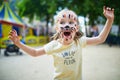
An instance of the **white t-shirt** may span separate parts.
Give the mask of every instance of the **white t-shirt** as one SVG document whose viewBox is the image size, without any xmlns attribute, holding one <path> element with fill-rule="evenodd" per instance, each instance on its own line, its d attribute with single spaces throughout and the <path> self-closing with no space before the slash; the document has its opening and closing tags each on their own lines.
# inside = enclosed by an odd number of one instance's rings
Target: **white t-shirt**
<svg viewBox="0 0 120 80">
<path fill-rule="evenodd" d="M 54 80 L 81 80 L 81 76 L 82 68 L 81 70 L 82 64 L 82 47 L 85 47 L 86 43 L 86 39 L 85 37 L 81 37 L 77 42 L 77 44 L 74 40 L 71 44 L 67 45 L 64 45 L 59 42 L 56 40 L 54 40 L 44 46 L 45 52 L 48 54 L 53 56 L 54 62 L 55 71 Z"/>
</svg>

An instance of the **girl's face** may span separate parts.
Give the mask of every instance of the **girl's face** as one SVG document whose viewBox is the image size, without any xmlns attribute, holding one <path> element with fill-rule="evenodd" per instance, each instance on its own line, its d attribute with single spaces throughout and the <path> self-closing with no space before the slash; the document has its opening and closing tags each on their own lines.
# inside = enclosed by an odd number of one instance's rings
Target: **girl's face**
<svg viewBox="0 0 120 80">
<path fill-rule="evenodd" d="M 73 41 L 74 39 L 74 37 L 75 35 L 78 30 L 77 16 L 75 15 L 76 14 L 71 11 L 66 11 L 60 14 L 58 19 L 57 20 L 57 32 L 61 33 L 60 34 L 60 39 L 61 37 L 64 41 L 69 43 Z"/>
</svg>

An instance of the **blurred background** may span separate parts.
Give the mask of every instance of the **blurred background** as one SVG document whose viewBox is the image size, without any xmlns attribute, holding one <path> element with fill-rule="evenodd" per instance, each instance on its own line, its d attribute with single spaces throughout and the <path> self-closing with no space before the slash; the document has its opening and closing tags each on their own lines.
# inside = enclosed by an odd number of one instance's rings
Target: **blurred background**
<svg viewBox="0 0 120 80">
<path fill-rule="evenodd" d="M 13 29 L 15 29 L 17 32 L 20 38 L 23 43 L 34 48 L 38 48 L 42 46 L 50 41 L 50 37 L 55 33 L 54 26 L 54 19 L 57 13 L 61 10 L 67 8 L 74 11 L 78 16 L 79 21 L 80 23 L 81 31 L 83 31 L 85 36 L 89 37 L 93 37 L 99 35 L 104 26 L 106 19 L 103 14 L 103 6 L 108 6 L 115 9 L 115 19 L 113 25 L 109 34 L 104 44 L 102 44 L 97 46 L 87 47 L 82 51 L 86 53 L 83 55 L 83 65 L 84 67 L 83 72 L 83 76 L 86 77 L 85 80 L 119 80 L 120 78 L 120 62 L 119 64 L 120 56 L 120 49 L 119 51 L 120 45 L 120 15 L 119 17 L 120 11 L 120 4 L 119 0 L 112 0 L 114 1 L 108 0 L 0 0 L 0 80 L 25 80 L 29 79 L 34 80 L 32 79 L 39 80 L 51 80 L 53 71 L 54 70 L 52 64 L 53 62 L 51 57 L 46 56 L 46 55 L 39 58 L 33 58 L 29 56 L 25 55 L 26 54 L 26 53 L 13 44 L 8 38 L 9 31 Z M 25 56 L 15 56 L 13 55 L 14 53 L 18 55 L 23 55 Z M 29 78 L 25 76 L 25 75 L 29 74 Z M 28 68 L 28 72 L 23 72 L 27 69 Z M 104 72 L 100 72 L 105 71 L 106 76 L 104 75 L 103 77 Z M 100 66 L 99 62 L 104 66 Z M 31 69 L 31 65 L 33 66 L 32 70 Z M 16 73 L 18 78 L 15 77 Z M 91 55 L 87 54 L 87 53 L 91 53 Z M 92 60 L 92 63 L 88 62 Z M 100 54 L 98 56 L 98 53 L 102 53 Z M 29 71 L 30 69 L 32 71 L 30 72 Z M 40 71 L 42 71 L 42 75 L 41 73 Z M 98 74 L 94 74 L 98 72 Z M 43 76 L 43 72 L 45 73 Z M 36 75 L 33 74 L 37 74 L 37 78 Z M 46 67 L 51 66 L 48 68 Z M 96 75 L 97 77 L 93 76 Z M 102 59 L 103 63 L 101 61 Z M 110 54 L 105 54 L 108 53 Z M 94 65 L 96 66 L 91 66 Z M 28 67 L 30 68 L 29 70 Z M 20 70 L 17 69 L 19 68 Z"/>
<path fill-rule="evenodd" d="M 108 6 L 115 9 L 115 20 L 113 26 L 109 35 L 106 41 L 106 43 L 108 43 L 111 47 L 114 43 L 116 45 L 120 45 L 120 20 L 119 13 L 120 15 L 120 10 L 119 6 L 120 6 L 119 0 L 113 0 L 115 1 L 107 0 L 51 0 L 34 0 L 0 0 L 0 40 L 2 41 L 0 47 L 6 47 L 6 46 L 9 42 L 9 41 L 6 37 L 11 29 L 16 29 L 22 41 L 23 41 L 28 45 L 35 46 L 42 45 L 48 42 L 49 41 L 49 37 L 52 36 L 55 31 L 53 27 L 54 25 L 54 18 L 57 13 L 58 12 L 63 9 L 66 8 L 67 8 L 76 12 L 79 17 L 78 17 L 79 19 L 81 28 L 80 28 L 85 34 L 85 35 L 90 37 L 98 35 L 102 29 L 104 25 L 106 20 L 104 16 L 103 15 L 103 6 Z M 26 28 L 20 28 L 22 25 L 22 27 L 24 26 Z"/>
</svg>

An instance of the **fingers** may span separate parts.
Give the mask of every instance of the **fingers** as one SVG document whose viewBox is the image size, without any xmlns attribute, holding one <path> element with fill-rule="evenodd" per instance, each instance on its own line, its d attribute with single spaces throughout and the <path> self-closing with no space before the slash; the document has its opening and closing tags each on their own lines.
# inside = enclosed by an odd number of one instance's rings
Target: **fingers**
<svg viewBox="0 0 120 80">
<path fill-rule="evenodd" d="M 17 36 L 17 34 L 16 30 L 11 30 L 9 34 L 9 35 L 13 36 Z"/>
<path fill-rule="evenodd" d="M 12 42 L 16 43 L 20 41 L 19 36 L 18 38 L 16 30 L 11 30 L 8 37 L 11 41 L 12 39 Z"/>
<path fill-rule="evenodd" d="M 16 34 L 17 37 L 17 33 L 15 29 L 13 29 L 13 33 Z"/>
<path fill-rule="evenodd" d="M 12 40 L 13 38 L 17 37 L 17 32 L 15 30 L 11 30 L 9 33 L 9 34 L 8 38 Z"/>
<path fill-rule="evenodd" d="M 112 8 L 104 6 L 103 8 L 105 12 L 105 10 L 110 11 L 114 11 L 114 8 Z"/>
<path fill-rule="evenodd" d="M 12 29 L 9 33 L 9 35 L 8 37 L 11 41 L 13 38 L 13 32 Z"/>
</svg>

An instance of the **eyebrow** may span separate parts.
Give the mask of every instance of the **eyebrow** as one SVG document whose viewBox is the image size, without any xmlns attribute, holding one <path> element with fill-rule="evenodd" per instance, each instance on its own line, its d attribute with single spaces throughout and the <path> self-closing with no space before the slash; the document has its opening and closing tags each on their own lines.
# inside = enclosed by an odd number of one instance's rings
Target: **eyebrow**
<svg viewBox="0 0 120 80">
<path fill-rule="evenodd" d="M 66 20 L 62 18 L 61 20 L 60 18 L 60 22 L 62 20 Z"/>
<path fill-rule="evenodd" d="M 74 17 L 74 16 L 69 14 L 67 18 L 66 15 L 62 15 L 62 17 L 57 20 L 59 21 L 63 21 L 68 18 L 70 21 L 76 21 L 76 17 Z"/>
<path fill-rule="evenodd" d="M 74 18 L 69 18 L 69 21 L 75 21 Z M 64 21 L 66 19 L 63 18 L 61 19 L 58 20 L 60 21 Z"/>
</svg>

